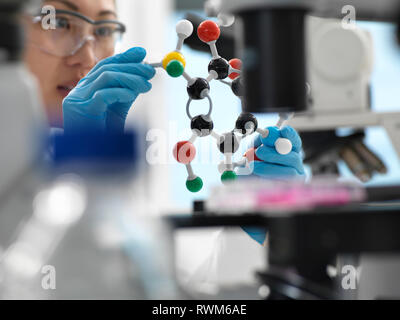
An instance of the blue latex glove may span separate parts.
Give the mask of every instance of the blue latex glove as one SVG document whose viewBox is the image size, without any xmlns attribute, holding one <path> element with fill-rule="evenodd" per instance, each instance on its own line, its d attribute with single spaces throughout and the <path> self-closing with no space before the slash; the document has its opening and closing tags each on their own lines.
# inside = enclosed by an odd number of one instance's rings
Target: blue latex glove
<svg viewBox="0 0 400 320">
<path fill-rule="evenodd" d="M 78 84 L 63 101 L 63 106 L 64 128 L 65 132 L 78 131 L 104 131 L 123 132 L 125 123 L 129 110 L 139 94 L 149 92 L 153 86 L 148 82 L 155 74 L 155 69 L 149 65 L 143 64 L 142 62 L 146 55 L 146 51 L 142 48 L 137 47 L 129 50 L 124 53 L 113 56 L 103 60 L 96 65 Z"/>
<path fill-rule="evenodd" d="M 305 173 L 302 158 L 300 153 L 302 145 L 301 139 L 296 131 L 291 126 L 286 126 L 280 130 L 276 127 L 268 127 L 269 133 L 268 138 L 263 138 L 259 135 L 255 138 L 254 145 L 257 149 L 255 154 L 261 161 L 255 161 L 251 163 L 252 167 L 254 164 L 253 174 L 260 177 L 270 179 L 288 180 L 289 179 L 304 179 Z M 282 155 L 277 152 L 274 145 L 278 138 L 288 138 L 292 143 L 293 147 L 291 152 L 286 155 Z M 266 235 L 266 231 L 258 228 L 243 228 L 244 231 L 248 233 L 250 237 L 261 244 L 265 243 Z"/>
<path fill-rule="evenodd" d="M 296 131 L 291 126 L 286 126 L 279 130 L 277 127 L 268 127 L 269 133 L 268 138 L 262 138 L 259 134 L 254 141 L 254 147 L 257 147 L 256 156 L 263 161 L 255 161 L 253 174 L 264 178 L 285 180 L 295 178 L 304 178 L 305 174 L 302 158 L 300 153 L 302 145 L 301 139 Z M 282 155 L 277 152 L 274 145 L 278 138 L 285 138 L 291 141 L 293 146 L 292 151 L 286 155 Z"/>
</svg>

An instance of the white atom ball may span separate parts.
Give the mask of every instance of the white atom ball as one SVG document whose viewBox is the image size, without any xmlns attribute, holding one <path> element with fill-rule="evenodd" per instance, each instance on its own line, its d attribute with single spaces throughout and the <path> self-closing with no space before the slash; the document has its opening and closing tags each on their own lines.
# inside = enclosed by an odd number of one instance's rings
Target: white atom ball
<svg viewBox="0 0 400 320">
<path fill-rule="evenodd" d="M 292 150 L 292 146 L 293 148 L 291 141 L 285 138 L 278 138 L 275 143 L 275 147 L 277 152 L 282 155 L 286 155 L 290 153 Z"/>
<path fill-rule="evenodd" d="M 235 21 L 235 17 L 232 15 L 220 13 L 218 16 L 218 22 L 220 26 L 224 27 L 228 27 L 232 26 Z"/>
<path fill-rule="evenodd" d="M 178 22 L 176 26 L 176 31 L 178 34 L 179 35 L 184 35 L 186 38 L 192 35 L 194 29 L 193 25 L 190 21 L 186 20 L 182 20 Z"/>
</svg>

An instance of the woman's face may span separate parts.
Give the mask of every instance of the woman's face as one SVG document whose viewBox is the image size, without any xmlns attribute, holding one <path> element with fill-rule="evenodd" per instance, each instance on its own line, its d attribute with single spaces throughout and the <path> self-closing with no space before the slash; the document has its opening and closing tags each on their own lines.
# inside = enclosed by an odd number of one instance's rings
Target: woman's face
<svg viewBox="0 0 400 320">
<path fill-rule="evenodd" d="M 51 126 L 62 127 L 62 101 L 76 85 L 95 65 L 98 61 L 114 54 L 114 50 L 104 50 L 101 52 L 94 52 L 93 44 L 90 40 L 72 56 L 64 57 L 58 57 L 47 53 L 38 47 L 31 44 L 37 36 L 37 30 L 34 31 L 35 25 L 29 24 L 27 30 L 27 44 L 24 59 L 29 69 L 36 77 L 39 83 L 48 118 Z M 52 0 L 50 1 L 44 1 L 42 5 L 50 5 L 56 7 L 54 9 L 75 11 L 94 20 L 116 20 L 115 0 Z"/>
</svg>

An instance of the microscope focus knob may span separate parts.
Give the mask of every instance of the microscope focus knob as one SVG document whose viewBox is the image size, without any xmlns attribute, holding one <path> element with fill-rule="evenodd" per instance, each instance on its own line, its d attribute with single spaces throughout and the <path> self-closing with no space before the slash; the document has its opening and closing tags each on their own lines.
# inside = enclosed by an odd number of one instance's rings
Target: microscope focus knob
<svg viewBox="0 0 400 320">
<path fill-rule="evenodd" d="M 343 28 L 342 24 L 332 22 L 316 27 L 311 41 L 310 52 L 311 57 L 310 61 L 313 69 L 319 76 L 334 82 L 342 81 L 351 82 L 365 74 L 370 74 L 373 62 L 371 43 L 371 38 L 367 32 L 359 28 L 347 29 Z"/>
</svg>

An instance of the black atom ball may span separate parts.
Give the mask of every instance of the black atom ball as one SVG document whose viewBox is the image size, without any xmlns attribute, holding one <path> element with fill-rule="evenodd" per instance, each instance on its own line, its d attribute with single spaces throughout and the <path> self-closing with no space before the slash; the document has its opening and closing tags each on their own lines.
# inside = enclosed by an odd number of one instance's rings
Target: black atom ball
<svg viewBox="0 0 400 320">
<path fill-rule="evenodd" d="M 219 148 L 220 152 L 224 154 L 229 153 L 234 153 L 238 151 L 240 144 L 239 146 L 239 141 L 235 134 L 233 132 L 229 132 L 222 135 L 219 141 Z"/>
<path fill-rule="evenodd" d="M 222 80 L 227 78 L 229 74 L 230 66 L 227 60 L 226 60 L 222 58 L 216 58 L 218 59 L 213 59 L 209 64 L 208 69 L 209 73 L 210 71 L 214 71 L 216 72 L 218 76 L 217 80 Z"/>
<path fill-rule="evenodd" d="M 238 118 L 236 122 L 236 127 L 234 127 L 238 130 L 240 130 L 243 135 L 248 134 L 252 134 L 258 127 L 258 122 L 256 118 L 253 114 L 249 113 L 242 113 Z M 253 124 L 254 129 L 253 127 L 252 133 L 247 131 L 251 128 L 250 124 Z"/>
<path fill-rule="evenodd" d="M 205 115 L 200 115 L 195 117 L 194 117 L 191 122 L 191 129 L 196 131 L 196 134 L 200 137 L 204 137 L 210 135 L 214 128 L 214 126 L 213 122 L 210 117 L 209 117 Z"/>
<path fill-rule="evenodd" d="M 195 80 L 192 84 L 187 86 L 187 91 L 189 95 L 190 98 L 194 100 L 200 100 L 205 98 L 206 94 L 208 94 L 210 87 L 209 83 L 206 79 L 202 78 L 195 78 Z"/>
<path fill-rule="evenodd" d="M 241 80 L 241 77 L 239 77 L 232 81 L 232 90 L 235 95 L 239 97 L 243 97 L 244 95 L 244 88 L 243 84 Z"/>
</svg>

